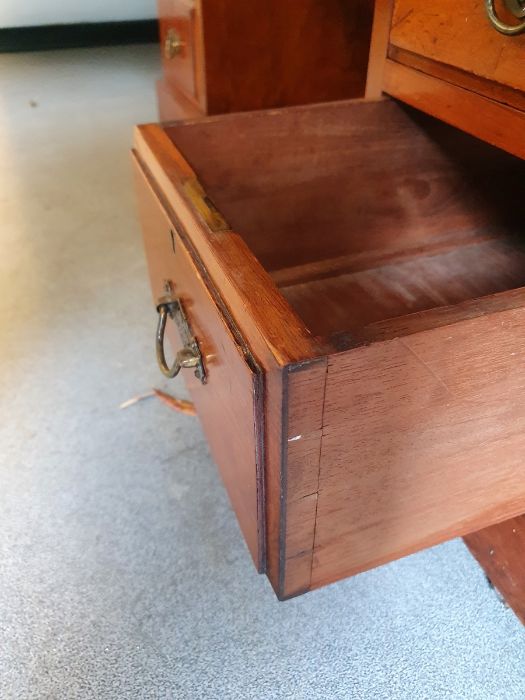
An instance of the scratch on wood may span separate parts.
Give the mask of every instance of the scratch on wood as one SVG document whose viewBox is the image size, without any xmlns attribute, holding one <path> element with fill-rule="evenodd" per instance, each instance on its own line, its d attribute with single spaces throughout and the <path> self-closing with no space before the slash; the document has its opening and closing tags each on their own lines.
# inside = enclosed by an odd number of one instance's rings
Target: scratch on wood
<svg viewBox="0 0 525 700">
<path fill-rule="evenodd" d="M 412 8 L 399 18 L 393 20 L 391 25 L 391 29 L 393 29 L 400 25 L 407 20 L 410 15 L 413 14 L 413 8 Z"/>
<path fill-rule="evenodd" d="M 458 398 L 451 390 L 448 386 L 430 366 L 401 338 L 398 338 L 398 340 L 425 368 L 434 378 L 447 392 L 451 396 L 456 399 Z"/>
</svg>

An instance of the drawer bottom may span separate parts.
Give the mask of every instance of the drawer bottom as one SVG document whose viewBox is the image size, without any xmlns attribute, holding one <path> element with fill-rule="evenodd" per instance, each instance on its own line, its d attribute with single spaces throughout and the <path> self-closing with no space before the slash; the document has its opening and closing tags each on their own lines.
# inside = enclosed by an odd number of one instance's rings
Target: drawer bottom
<svg viewBox="0 0 525 700">
<path fill-rule="evenodd" d="M 484 240 L 477 239 L 451 244 L 446 242 L 434 243 L 407 251 L 383 251 L 365 256 L 355 255 L 331 262 L 336 269 L 332 277 L 325 260 L 324 270 L 316 270 L 316 265 L 303 266 L 297 270 L 282 270 L 273 275 L 283 294 L 315 335 L 328 336 L 343 334 L 358 334 L 360 329 L 386 320 L 436 308 L 450 306 L 525 285 L 525 250 L 506 239 L 496 238 Z M 292 282 L 294 275 L 306 276 L 309 272 L 311 276 L 307 281 Z"/>
</svg>

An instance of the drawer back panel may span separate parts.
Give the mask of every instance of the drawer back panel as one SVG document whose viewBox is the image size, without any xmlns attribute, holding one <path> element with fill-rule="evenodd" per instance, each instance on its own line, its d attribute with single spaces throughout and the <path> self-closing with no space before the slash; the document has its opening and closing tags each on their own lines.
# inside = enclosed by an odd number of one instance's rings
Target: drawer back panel
<svg viewBox="0 0 525 700">
<path fill-rule="evenodd" d="M 495 173 L 520 171 L 520 163 L 438 121 L 389 100 L 366 102 L 357 100 L 303 108 L 235 115 L 168 127 L 166 131 L 194 169 L 206 191 L 234 230 L 241 235 L 268 271 L 358 251 L 415 245 L 424 240 L 469 235 L 488 227 L 493 229 L 518 216 L 514 207 L 508 206 L 520 189 L 518 178 L 509 177 L 505 190 L 494 188 Z"/>
</svg>

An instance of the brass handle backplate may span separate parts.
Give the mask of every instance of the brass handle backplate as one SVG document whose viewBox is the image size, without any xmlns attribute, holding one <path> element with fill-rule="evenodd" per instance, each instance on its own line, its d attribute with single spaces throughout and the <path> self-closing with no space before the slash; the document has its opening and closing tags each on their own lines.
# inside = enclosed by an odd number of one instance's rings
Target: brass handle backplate
<svg viewBox="0 0 525 700">
<path fill-rule="evenodd" d="M 525 20 L 517 24 L 508 24 L 499 19 L 495 9 L 495 4 L 494 0 L 485 0 L 486 9 L 488 17 L 491 23 L 496 30 L 506 35 L 516 35 L 525 31 Z M 524 0 L 503 0 L 504 6 L 512 15 L 518 19 L 524 20 L 525 16 L 525 4 Z"/>
<path fill-rule="evenodd" d="M 158 364 L 161 371 L 166 377 L 171 378 L 176 377 L 182 368 L 194 368 L 194 375 L 204 384 L 206 380 L 206 374 L 201 353 L 197 341 L 192 333 L 180 300 L 169 297 L 162 297 L 157 305 L 158 319 L 156 334 L 156 355 Z M 181 349 L 177 351 L 175 358 L 171 366 L 167 364 L 164 347 L 165 332 L 168 316 L 176 323 L 183 345 Z"/>
<path fill-rule="evenodd" d="M 165 37 L 164 46 L 164 55 L 166 59 L 172 59 L 181 54 L 182 51 L 185 45 L 180 35 L 174 28 L 170 28 L 167 32 Z"/>
</svg>

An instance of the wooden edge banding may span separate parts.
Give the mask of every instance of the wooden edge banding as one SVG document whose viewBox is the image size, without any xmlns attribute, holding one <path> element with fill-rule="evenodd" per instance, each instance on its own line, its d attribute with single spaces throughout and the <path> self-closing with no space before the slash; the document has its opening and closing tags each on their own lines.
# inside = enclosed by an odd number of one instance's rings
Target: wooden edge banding
<svg viewBox="0 0 525 700">
<path fill-rule="evenodd" d="M 193 39 L 196 48 L 193 53 L 194 78 L 195 84 L 196 98 L 204 113 L 208 112 L 208 97 L 206 87 L 206 50 L 204 42 L 205 21 L 204 10 L 207 5 L 199 0 L 190 10 L 193 30 Z"/>
<path fill-rule="evenodd" d="M 283 421 L 281 477 L 280 564 L 278 596 L 282 601 L 310 590 L 317 509 L 323 416 L 327 366 L 327 358 L 320 358 L 311 362 L 288 366 L 283 374 Z"/>
<path fill-rule="evenodd" d="M 377 250 L 369 250 L 349 254 L 275 270 L 270 273 L 273 280 L 279 288 L 310 282 L 390 264 L 395 264 L 412 258 L 432 256 L 455 250 L 460 246 L 478 245 L 482 241 L 492 240 L 493 236 L 481 233 L 470 238 L 460 239 L 431 240 L 421 245 L 408 245 L 398 248 L 384 248 Z"/>
<path fill-rule="evenodd" d="M 388 340 L 459 323 L 478 317 L 518 308 L 525 306 L 525 287 L 521 287 L 479 298 L 465 301 L 454 305 L 438 307 L 370 324 L 351 333 L 346 332 L 335 334 L 330 337 L 331 344 L 339 351 L 343 351 L 377 342 Z"/>
<path fill-rule="evenodd" d="M 492 100 L 466 89 L 388 59 L 386 63 L 384 77 L 384 91 L 390 95 L 457 128 L 461 129 L 490 144 L 521 158 L 525 158 L 525 115 L 512 107 Z"/>
<path fill-rule="evenodd" d="M 282 395 L 281 418 L 281 436 L 280 434 L 281 448 L 280 468 L 279 477 L 279 501 L 280 505 L 279 509 L 278 526 L 278 580 L 277 587 L 275 591 L 278 598 L 282 600 L 286 598 L 285 589 L 286 541 L 286 518 L 287 510 L 286 505 L 287 483 L 287 441 L 289 416 L 288 412 L 289 406 L 289 378 L 287 368 L 282 373 Z"/>
<path fill-rule="evenodd" d="M 283 392 L 284 372 L 280 370 L 265 372 L 265 477 L 266 551 L 266 573 L 277 597 L 279 597 L 280 585 L 280 555 L 281 491 L 282 461 L 282 440 L 283 424 L 282 415 L 284 408 Z"/>
<path fill-rule="evenodd" d="M 480 94 L 494 101 L 502 103 L 518 109 L 525 110 L 525 96 L 523 92 L 508 86 L 474 74 L 457 67 L 426 57 L 405 49 L 389 44 L 387 58 L 395 62 L 441 79 L 449 83 Z"/>
</svg>

